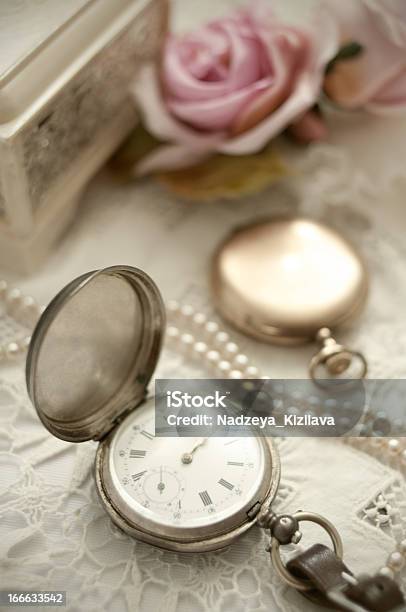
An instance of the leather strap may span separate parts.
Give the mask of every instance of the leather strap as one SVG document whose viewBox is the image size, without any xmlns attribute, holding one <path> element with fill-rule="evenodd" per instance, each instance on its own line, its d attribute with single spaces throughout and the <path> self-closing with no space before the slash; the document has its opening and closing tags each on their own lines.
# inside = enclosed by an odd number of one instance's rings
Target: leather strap
<svg viewBox="0 0 406 612">
<path fill-rule="evenodd" d="M 287 569 L 297 578 L 309 580 L 310 589 L 302 593 L 314 602 L 336 610 L 360 612 L 364 610 L 370 612 L 395 612 L 406 611 L 406 605 L 402 594 L 396 582 L 387 577 L 379 575 L 355 580 L 352 573 L 333 551 L 324 545 L 316 544 L 294 558 L 287 563 Z"/>
</svg>

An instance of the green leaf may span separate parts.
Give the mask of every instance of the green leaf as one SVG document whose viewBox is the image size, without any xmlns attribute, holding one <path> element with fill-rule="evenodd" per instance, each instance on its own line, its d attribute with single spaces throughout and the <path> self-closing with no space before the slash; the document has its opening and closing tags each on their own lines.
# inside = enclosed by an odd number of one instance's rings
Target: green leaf
<svg viewBox="0 0 406 612">
<path fill-rule="evenodd" d="M 328 63 L 326 69 L 326 73 L 328 73 L 333 69 L 335 64 L 340 61 L 346 61 L 354 58 L 363 53 L 364 47 L 359 43 L 355 41 L 351 41 L 343 46 L 338 52 L 334 58 Z"/>
<path fill-rule="evenodd" d="M 272 143 L 258 154 L 238 156 L 230 156 L 218 154 L 195 166 L 181 170 L 159 173 L 156 177 L 166 188 L 176 195 L 193 201 L 212 201 L 218 199 L 234 199 L 260 192 L 289 173 L 288 169 Z"/>
</svg>

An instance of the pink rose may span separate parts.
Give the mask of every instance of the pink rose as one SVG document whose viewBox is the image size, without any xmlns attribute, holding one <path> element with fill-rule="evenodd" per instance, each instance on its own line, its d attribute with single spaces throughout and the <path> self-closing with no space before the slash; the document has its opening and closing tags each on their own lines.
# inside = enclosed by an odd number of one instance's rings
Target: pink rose
<svg viewBox="0 0 406 612">
<path fill-rule="evenodd" d="M 293 123 L 293 133 L 303 140 L 318 140 L 325 136 L 325 127 L 319 115 L 311 110 L 319 95 L 326 65 L 338 50 L 338 34 L 334 23 L 325 12 L 320 11 L 318 24 L 301 29 L 281 23 L 263 6 L 239 11 L 231 16 L 212 22 L 200 30 L 181 37 L 168 37 L 160 73 L 151 65 L 143 67 L 134 87 L 134 94 L 144 117 L 147 129 L 161 140 L 167 142 L 148 156 L 137 170 L 142 172 L 181 167 L 194 164 L 215 152 L 233 155 L 251 154 L 259 151 L 273 138 Z"/>
<path fill-rule="evenodd" d="M 362 52 L 354 58 L 336 62 L 331 72 L 326 76 L 325 91 L 330 98 L 345 108 L 354 108 L 363 107 L 372 112 L 382 113 L 390 111 L 405 110 L 406 106 L 406 0 L 349 0 L 342 2 L 331 1 L 332 11 L 336 14 L 341 30 L 342 44 L 353 40 L 361 44 Z"/>
</svg>

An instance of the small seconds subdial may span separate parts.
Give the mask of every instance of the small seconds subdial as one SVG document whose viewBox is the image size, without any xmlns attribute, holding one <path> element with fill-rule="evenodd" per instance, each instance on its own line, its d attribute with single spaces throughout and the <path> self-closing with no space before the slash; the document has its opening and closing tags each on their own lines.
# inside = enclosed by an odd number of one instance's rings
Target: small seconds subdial
<svg viewBox="0 0 406 612">
<path fill-rule="evenodd" d="M 179 497 L 182 487 L 181 481 L 177 473 L 165 466 L 161 466 L 158 468 L 154 468 L 145 474 L 143 485 L 143 491 L 147 499 L 154 503 L 161 504 L 169 504 Z"/>
<path fill-rule="evenodd" d="M 243 508 L 248 508 L 261 486 L 264 467 L 264 453 L 262 445 L 256 437 L 232 438 L 173 438 L 154 437 L 154 406 L 148 405 L 138 409 L 120 425 L 111 448 L 110 461 L 111 473 L 116 486 L 126 503 L 147 518 L 160 524 L 175 525 L 182 527 L 198 527 L 219 522 L 237 513 Z"/>
</svg>

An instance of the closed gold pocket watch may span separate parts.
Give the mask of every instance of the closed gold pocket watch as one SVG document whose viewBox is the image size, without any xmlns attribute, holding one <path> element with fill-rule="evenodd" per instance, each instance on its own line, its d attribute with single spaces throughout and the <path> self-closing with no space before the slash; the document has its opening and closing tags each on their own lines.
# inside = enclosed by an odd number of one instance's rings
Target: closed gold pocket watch
<svg viewBox="0 0 406 612">
<path fill-rule="evenodd" d="M 320 351 L 311 360 L 309 368 L 311 377 L 318 381 L 320 367 L 324 368 L 328 375 L 341 375 L 354 366 L 357 378 L 365 377 L 367 370 L 366 360 L 361 353 L 340 345 L 334 339 L 330 330 L 334 330 L 353 320 L 363 308 L 368 292 L 368 278 L 366 268 L 362 260 L 351 244 L 336 232 L 322 224 L 306 218 L 296 217 L 277 217 L 273 219 L 258 222 L 236 229 L 219 247 L 214 257 L 212 273 L 212 284 L 215 303 L 221 315 L 239 330 L 261 341 L 283 345 L 293 345 L 316 340 L 322 345 Z"/>
</svg>

